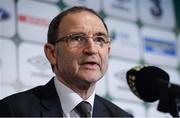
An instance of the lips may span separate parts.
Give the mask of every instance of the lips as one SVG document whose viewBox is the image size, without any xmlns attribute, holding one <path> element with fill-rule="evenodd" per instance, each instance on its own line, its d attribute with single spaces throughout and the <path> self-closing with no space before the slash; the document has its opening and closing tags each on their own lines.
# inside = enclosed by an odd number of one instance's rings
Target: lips
<svg viewBox="0 0 180 118">
<path fill-rule="evenodd" d="M 93 64 L 91 65 L 96 64 L 98 65 L 98 63 L 93 61 L 90 61 L 82 63 L 85 64 Z"/>
<path fill-rule="evenodd" d="M 96 61 L 83 61 L 85 62 L 81 63 L 82 66 L 87 69 L 97 69 L 98 66 L 99 68 L 99 63 Z"/>
</svg>

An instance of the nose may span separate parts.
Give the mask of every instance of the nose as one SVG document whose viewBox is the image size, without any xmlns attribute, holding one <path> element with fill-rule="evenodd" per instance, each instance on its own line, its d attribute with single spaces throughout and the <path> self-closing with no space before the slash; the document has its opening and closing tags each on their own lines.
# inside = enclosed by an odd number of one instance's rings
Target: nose
<svg viewBox="0 0 180 118">
<path fill-rule="evenodd" d="M 84 53 L 91 55 L 94 54 L 98 53 L 98 48 L 94 42 L 92 38 L 88 38 L 90 39 L 86 42 L 86 44 L 84 48 Z"/>
</svg>

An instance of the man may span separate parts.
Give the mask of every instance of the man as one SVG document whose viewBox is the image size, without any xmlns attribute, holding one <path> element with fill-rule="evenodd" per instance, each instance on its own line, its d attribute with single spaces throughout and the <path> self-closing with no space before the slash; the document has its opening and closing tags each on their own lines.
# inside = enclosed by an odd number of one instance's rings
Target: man
<svg viewBox="0 0 180 118">
<path fill-rule="evenodd" d="M 55 74 L 54 78 L 44 86 L 40 86 L 24 92 L 13 95 L 4 99 L 0 101 L 0 116 L 36 116 L 40 117 L 47 116 L 74 117 L 96 117 L 100 116 L 105 117 L 130 117 L 132 116 L 119 108 L 115 105 L 95 94 L 95 88 L 96 82 L 102 78 L 107 69 L 108 63 L 108 58 L 110 50 L 110 40 L 107 27 L 103 20 L 92 10 L 84 7 L 73 7 L 63 12 L 54 18 L 50 24 L 48 32 L 48 43 L 45 44 L 44 49 L 46 56 L 50 63 Z M 89 111 L 79 111 L 79 107 L 82 102 L 84 106 L 81 110 L 88 109 Z M 82 115 L 82 112 L 87 112 Z"/>
</svg>

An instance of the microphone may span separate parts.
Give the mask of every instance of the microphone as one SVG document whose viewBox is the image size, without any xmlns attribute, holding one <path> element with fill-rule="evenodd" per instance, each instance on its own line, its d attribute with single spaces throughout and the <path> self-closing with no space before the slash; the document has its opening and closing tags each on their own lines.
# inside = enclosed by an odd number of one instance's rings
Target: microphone
<svg viewBox="0 0 180 118">
<path fill-rule="evenodd" d="M 169 82 L 169 77 L 168 73 L 161 69 L 157 67 L 153 66 L 136 66 L 128 71 L 126 74 L 127 84 L 128 82 L 129 87 L 134 94 L 141 99 L 146 102 L 153 102 L 157 100 L 159 100 L 158 110 L 164 112 L 168 112 L 173 116 L 180 116 L 180 86 L 173 84 Z"/>
<path fill-rule="evenodd" d="M 161 91 L 162 87 L 168 89 L 172 91 L 176 91 L 179 93 L 178 90 L 180 90 L 180 87 L 177 85 L 169 83 L 169 77 L 168 73 L 161 69 L 157 67 L 153 66 L 137 66 L 129 70 L 126 74 L 127 84 L 128 82 L 129 87 L 134 94 L 141 99 L 147 102 L 153 102 L 159 99 L 160 97 L 161 92 L 165 92 L 165 90 Z M 177 94 L 175 92 L 173 93 Z"/>
</svg>

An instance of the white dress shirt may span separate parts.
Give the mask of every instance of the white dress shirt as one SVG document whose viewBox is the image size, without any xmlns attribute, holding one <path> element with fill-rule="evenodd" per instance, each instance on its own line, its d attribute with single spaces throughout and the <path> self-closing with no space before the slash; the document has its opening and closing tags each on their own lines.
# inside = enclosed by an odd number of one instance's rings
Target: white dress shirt
<svg viewBox="0 0 180 118">
<path fill-rule="evenodd" d="M 87 100 L 83 100 L 80 96 L 71 89 L 58 80 L 56 76 L 54 79 L 55 87 L 59 97 L 61 105 L 63 112 L 63 116 L 66 117 L 81 117 L 73 110 L 80 102 L 85 101 L 86 101 L 91 104 L 92 108 L 93 108 L 95 93 L 94 91 L 93 93 Z M 91 111 L 91 115 L 92 117 L 92 112 L 94 111 Z"/>
</svg>

